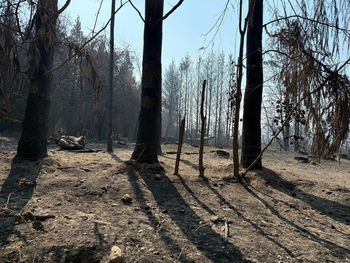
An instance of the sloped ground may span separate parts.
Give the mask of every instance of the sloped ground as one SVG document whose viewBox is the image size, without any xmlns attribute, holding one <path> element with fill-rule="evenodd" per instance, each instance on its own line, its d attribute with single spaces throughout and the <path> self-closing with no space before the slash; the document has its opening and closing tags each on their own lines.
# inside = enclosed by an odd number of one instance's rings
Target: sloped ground
<svg viewBox="0 0 350 263">
<path fill-rule="evenodd" d="M 17 215 L 21 211 L 22 216 L 13 217 L 0 218 L 0 262 L 107 262 L 111 247 L 116 245 L 121 248 L 124 262 L 320 262 L 350 262 L 350 160 L 328 161 L 303 163 L 294 159 L 295 155 L 269 151 L 263 159 L 264 168 L 260 171 L 248 173 L 246 183 L 228 182 L 222 179 L 232 174 L 231 158 L 219 157 L 212 147 L 205 148 L 205 180 L 198 179 L 198 148 L 184 145 L 179 176 L 173 175 L 176 155 L 171 153 L 177 150 L 177 145 L 163 145 L 164 156 L 159 157 L 164 170 L 148 165 L 129 165 L 125 163 L 131 156 L 132 145 L 116 149 L 112 155 L 104 151 L 94 153 L 85 153 L 50 150 L 49 157 L 42 162 L 13 162 L 17 140 L 0 136 L 0 215 L 10 211 Z M 30 214 L 43 217 L 43 221 L 30 221 Z M 131 203 L 125 203 L 121 200 L 127 193 L 132 199 Z M 104 149 L 105 145 L 89 144 L 89 148 Z M 224 240 L 228 225 L 228 241 Z M 45 218 L 48 214 L 55 218 Z"/>
</svg>

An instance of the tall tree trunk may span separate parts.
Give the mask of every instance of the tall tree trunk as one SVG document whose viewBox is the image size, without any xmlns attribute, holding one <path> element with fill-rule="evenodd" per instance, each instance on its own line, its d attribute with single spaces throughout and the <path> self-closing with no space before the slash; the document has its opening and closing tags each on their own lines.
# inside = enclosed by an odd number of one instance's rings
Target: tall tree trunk
<svg viewBox="0 0 350 263">
<path fill-rule="evenodd" d="M 205 94 L 206 80 L 204 80 L 203 83 L 202 93 L 201 100 L 201 107 L 200 111 L 201 119 L 201 129 L 200 140 L 199 159 L 199 175 L 200 177 L 204 177 L 204 170 L 205 170 L 203 162 L 204 146 L 204 141 L 205 123 L 206 117 L 204 114 L 204 109 L 203 111 L 204 106 Z"/>
<path fill-rule="evenodd" d="M 109 78 L 109 88 L 108 109 L 108 117 L 107 138 L 107 151 L 109 152 L 113 152 L 113 99 L 113 88 L 114 66 L 114 34 L 115 14 L 114 16 L 115 8 L 115 0 L 112 0 L 111 15 L 110 36 L 110 60 L 109 69 L 110 73 Z"/>
<path fill-rule="evenodd" d="M 295 120 L 294 121 L 295 125 L 294 126 L 294 132 L 295 136 L 294 143 L 294 152 L 298 152 L 299 150 L 299 142 L 300 130 L 300 126 L 299 121 Z M 295 97 L 295 106 L 300 100 L 300 94 L 298 89 L 297 91 L 297 95 Z M 299 105 L 297 109 L 299 112 L 300 108 Z"/>
<path fill-rule="evenodd" d="M 146 0 L 145 5 L 145 18 L 144 37 L 142 78 L 141 107 L 139 115 L 137 140 L 135 148 L 131 158 L 146 163 L 158 163 L 158 154 L 160 145 L 161 133 L 161 87 L 162 75 L 161 62 L 162 40 L 162 21 L 164 1 L 162 0 Z"/>
<path fill-rule="evenodd" d="M 246 88 L 244 98 L 242 140 L 242 150 L 241 163 L 244 168 L 248 168 L 259 155 L 261 151 L 261 108 L 263 84 L 262 44 L 262 34 L 263 12 L 263 0 L 250 0 L 250 6 L 253 6 L 253 11 L 248 23 L 247 34 L 247 73 Z M 261 158 L 252 168 L 259 169 L 262 167 Z"/>
<path fill-rule="evenodd" d="M 56 23 L 58 15 L 57 0 L 39 0 L 37 4 L 37 10 L 35 18 L 35 38 L 30 49 L 31 62 L 30 67 L 30 86 L 25 115 L 22 125 L 22 133 L 18 145 L 16 157 L 21 159 L 36 160 L 47 156 L 47 146 L 48 120 L 49 112 L 52 81 L 52 73 L 44 74 L 48 71 L 52 69 L 54 56 L 54 48 L 56 36 Z"/>
<path fill-rule="evenodd" d="M 283 140 L 285 151 L 288 151 L 289 153 L 290 137 L 290 122 L 287 122 L 285 126 L 284 127 L 284 135 Z M 290 105 L 289 94 L 290 93 L 286 92 L 285 97 L 285 107 L 284 118 L 288 118 L 286 117 L 290 114 L 290 110 L 291 110 L 289 106 Z"/>
<path fill-rule="evenodd" d="M 294 152 L 298 152 L 300 145 L 299 147 L 300 126 L 299 121 L 295 119 L 294 122 L 295 123 L 294 128 L 295 139 L 294 140 Z M 296 83 L 297 87 L 294 101 L 294 105 L 298 105 L 297 104 L 300 100 L 300 92 L 299 87 L 300 89 L 300 85 L 299 81 L 296 81 Z M 299 68 L 295 67 L 295 78 L 297 78 L 298 74 L 298 69 Z M 300 106 L 298 106 L 297 109 L 298 113 L 300 110 Z"/>
</svg>

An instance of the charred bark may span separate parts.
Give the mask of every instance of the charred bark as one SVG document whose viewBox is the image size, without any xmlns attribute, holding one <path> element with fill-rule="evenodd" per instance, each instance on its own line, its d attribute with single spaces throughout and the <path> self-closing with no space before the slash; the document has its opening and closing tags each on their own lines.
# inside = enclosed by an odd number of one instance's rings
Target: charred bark
<svg viewBox="0 0 350 263">
<path fill-rule="evenodd" d="M 22 133 L 18 145 L 16 157 L 21 159 L 36 160 L 47 156 L 48 113 L 49 114 L 52 79 L 52 73 L 44 74 L 52 69 L 54 56 L 55 34 L 56 23 L 58 15 L 57 0 L 40 0 L 37 4 L 37 11 L 35 17 L 35 38 L 31 44 L 30 53 L 31 60 L 30 69 L 30 86 L 25 115 L 22 125 Z"/>
<path fill-rule="evenodd" d="M 158 155 L 160 152 L 161 124 L 161 89 L 162 75 L 161 62 L 162 40 L 163 7 L 164 5 L 163 0 L 146 0 L 145 5 L 144 47 L 143 48 L 142 79 L 141 106 L 139 116 L 137 139 L 135 148 L 131 158 L 145 163 L 158 163 Z"/>
<path fill-rule="evenodd" d="M 247 75 L 246 88 L 244 96 L 243 119 L 242 142 L 242 148 L 241 165 L 245 168 L 249 167 L 259 155 L 261 151 L 261 108 L 263 85 L 263 75 L 262 52 L 262 34 L 263 12 L 263 0 L 250 0 L 250 5 L 253 6 L 253 10 L 248 22 L 247 35 Z M 261 158 L 252 168 L 259 169 L 262 167 Z"/>
</svg>

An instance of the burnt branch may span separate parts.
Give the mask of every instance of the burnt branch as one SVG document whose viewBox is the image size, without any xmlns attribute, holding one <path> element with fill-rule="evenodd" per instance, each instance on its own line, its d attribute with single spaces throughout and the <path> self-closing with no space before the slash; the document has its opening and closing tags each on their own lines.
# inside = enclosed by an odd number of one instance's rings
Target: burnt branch
<svg viewBox="0 0 350 263">
<path fill-rule="evenodd" d="M 143 22 L 145 23 L 144 17 L 143 19 L 141 12 L 137 9 L 137 7 L 131 2 L 133 1 L 129 0 L 129 2 L 131 5 L 136 11 L 140 17 Z"/>
</svg>

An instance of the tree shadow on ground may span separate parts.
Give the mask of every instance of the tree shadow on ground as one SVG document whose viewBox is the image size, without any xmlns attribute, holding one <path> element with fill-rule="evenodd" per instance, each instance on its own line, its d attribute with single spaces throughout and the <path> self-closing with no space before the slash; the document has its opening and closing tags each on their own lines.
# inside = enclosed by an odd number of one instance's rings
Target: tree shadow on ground
<svg viewBox="0 0 350 263">
<path fill-rule="evenodd" d="M 277 190 L 299 199 L 308 204 L 322 213 L 330 216 L 336 220 L 342 223 L 348 222 L 348 216 L 350 213 L 350 208 L 346 206 L 333 201 L 317 197 L 313 195 L 304 192 L 299 189 L 292 183 L 283 179 L 273 171 L 265 168 L 261 171 L 257 170 L 257 174 Z M 309 236 L 311 240 L 312 240 L 327 248 L 341 256 L 350 254 L 350 249 L 340 246 L 333 242 L 323 239 L 303 228 L 297 225 L 293 222 L 284 217 L 273 207 L 267 203 L 264 199 L 257 195 L 254 191 L 259 191 L 249 184 L 249 178 L 247 178 L 248 184 L 243 183 L 239 184 L 242 185 L 250 195 L 259 201 L 277 217 L 282 221 L 288 224 L 297 230 Z M 218 198 L 241 218 L 252 226 L 253 229 L 257 230 L 261 233 L 264 233 L 263 229 L 251 220 L 247 218 L 235 207 L 222 196 L 217 189 L 213 188 L 208 180 L 205 177 L 203 181 L 206 185 Z M 193 192 L 183 179 L 179 176 L 178 176 L 183 186 L 192 196 L 202 208 L 208 211 L 208 207 L 198 200 L 195 196 Z M 274 243 L 289 254 L 292 258 L 296 258 L 293 252 L 273 238 L 267 235 L 264 235 L 268 240 Z M 298 191 L 298 197 L 294 196 L 293 191 Z M 329 209 L 332 209 L 333 213 L 329 213 Z M 188 165 L 194 165 L 191 163 L 185 163 Z"/>
<path fill-rule="evenodd" d="M 297 187 L 294 183 L 281 178 L 278 174 L 271 170 L 264 167 L 261 171 L 257 170 L 256 172 L 260 178 L 262 178 L 266 183 L 266 184 L 279 191 L 293 198 L 298 199 L 309 205 L 314 209 L 341 223 L 349 225 L 350 206 L 347 206 L 334 201 L 316 196 L 303 191 Z"/>
<path fill-rule="evenodd" d="M 0 200 L 6 200 L 10 208 L 14 206 L 20 207 L 22 208 L 26 206 L 29 201 L 32 197 L 35 189 L 37 180 L 40 174 L 42 161 L 31 161 L 21 160 L 14 158 L 12 161 L 11 170 L 9 174 L 5 180 L 0 191 Z M 5 243 L 12 231 L 15 221 L 16 220 L 12 217 L 8 218 L 1 218 L 0 223 L 0 243 Z"/>
<path fill-rule="evenodd" d="M 282 221 L 287 224 L 291 226 L 302 233 L 309 236 L 309 239 L 314 241 L 331 250 L 339 255 L 348 255 L 350 252 L 350 250 L 344 247 L 339 246 L 337 244 L 321 238 L 314 234 L 308 231 L 308 230 L 297 225 L 293 222 L 284 217 L 274 208 L 270 205 L 262 198 L 255 193 L 245 184 L 241 184 L 247 191 L 251 195 L 258 200 L 277 217 Z M 210 185 L 208 183 L 207 186 L 211 191 L 217 195 L 219 199 L 223 200 L 224 205 L 225 204 L 239 216 L 245 221 L 250 224 L 255 229 L 262 233 L 264 233 L 263 229 L 261 228 L 255 223 L 251 220 L 247 218 L 228 202 L 224 199 L 220 193 Z M 282 249 L 286 251 L 292 258 L 296 257 L 293 252 L 281 244 L 273 238 L 269 236 L 264 234 L 265 238 L 274 243 Z"/>
<path fill-rule="evenodd" d="M 113 152 L 108 152 L 108 153 L 111 157 L 113 159 L 119 163 L 123 163 L 123 161 Z"/>
<path fill-rule="evenodd" d="M 194 164 L 189 161 L 181 159 L 180 160 L 181 162 L 187 165 L 192 167 L 194 169 L 198 171 L 199 171 L 199 167 L 198 166 Z"/>
<path fill-rule="evenodd" d="M 223 204 L 227 205 L 232 211 L 236 213 L 238 217 L 239 217 L 243 220 L 251 225 L 253 229 L 257 230 L 261 233 L 263 233 L 263 230 L 255 223 L 251 220 L 246 217 L 235 207 L 224 198 L 218 191 L 218 190 L 213 188 L 206 177 L 205 178 L 204 176 L 203 181 L 208 189 L 214 193 Z M 214 213 L 210 210 L 209 212 L 207 206 L 202 203 L 201 201 L 197 201 L 198 199 L 195 195 L 194 193 L 186 183 L 181 177 L 182 176 L 178 176 L 180 180 L 180 181 L 184 187 L 192 196 L 202 208 L 206 210 L 210 213 Z M 265 235 L 267 239 L 274 243 L 289 254 L 293 259 L 296 256 L 290 250 L 272 238 L 266 235 Z"/>
<path fill-rule="evenodd" d="M 186 238 L 188 243 L 192 244 L 209 259 L 217 263 L 219 258 L 221 263 L 230 262 L 252 262 L 244 258 L 239 250 L 231 244 L 223 241 L 222 236 L 213 230 L 210 226 L 203 225 L 199 222 L 203 221 L 188 204 L 181 195 L 168 177 L 163 172 L 162 179 L 157 181 L 148 173 L 139 172 L 147 187 L 151 192 L 158 206 L 161 209 L 167 212 L 171 219 L 181 231 Z M 157 230 L 159 236 L 172 254 L 182 263 L 194 262 L 192 259 L 187 257 L 186 253 L 183 253 L 183 249 L 172 236 L 173 233 L 167 231 L 162 228 Z M 130 182 L 134 190 L 137 200 L 141 207 L 147 207 L 148 201 L 139 185 L 137 171 L 130 168 L 128 172 Z M 153 213 L 145 213 L 154 226 L 159 226 L 160 222 Z M 207 211 L 210 210 L 207 206 Z"/>
<path fill-rule="evenodd" d="M 257 170 L 255 172 L 262 178 L 266 181 L 270 183 L 273 181 L 278 183 L 276 184 L 272 183 L 272 187 L 279 191 L 291 196 L 291 197 L 298 198 L 292 194 L 294 190 L 299 190 L 299 195 L 303 194 L 309 198 L 299 198 L 302 201 L 308 204 L 315 209 L 322 213 L 326 213 L 329 208 L 333 207 L 335 210 L 340 211 L 345 214 L 350 214 L 349 207 L 348 207 L 333 201 L 322 198 L 303 192 L 295 186 L 290 182 L 281 178 L 278 174 L 271 170 L 264 167 L 261 171 Z M 259 201 L 277 217 L 282 221 L 287 224 L 291 226 L 302 233 L 306 234 L 310 240 L 314 241 L 327 248 L 335 253 L 339 256 L 349 255 L 350 251 L 348 248 L 340 246 L 333 242 L 331 242 L 316 235 L 307 230 L 307 229 L 300 226 L 280 214 L 277 210 L 255 192 L 263 193 L 254 187 L 249 184 L 249 178 L 247 178 L 248 184 L 243 183 L 241 184 L 247 191 L 250 195 Z M 341 216 L 335 216 L 332 213 L 334 219 L 340 222 L 344 221 Z M 344 210 L 337 210 L 342 209 Z"/>
</svg>

